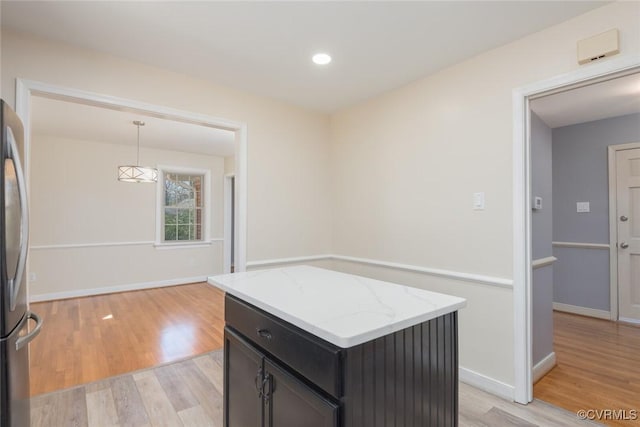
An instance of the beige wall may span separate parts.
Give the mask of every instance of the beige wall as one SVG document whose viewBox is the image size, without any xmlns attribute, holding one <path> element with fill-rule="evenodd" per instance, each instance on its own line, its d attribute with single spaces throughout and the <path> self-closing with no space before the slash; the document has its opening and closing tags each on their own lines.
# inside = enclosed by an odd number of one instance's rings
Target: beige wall
<svg viewBox="0 0 640 427">
<path fill-rule="evenodd" d="M 31 159 L 31 236 L 30 272 L 35 273 L 38 279 L 30 284 L 31 295 L 36 298 L 43 295 L 145 283 L 163 282 L 210 275 L 222 272 L 222 241 L 213 242 L 211 246 L 185 249 L 157 249 L 151 242 L 156 241 L 156 185 L 124 183 L 117 181 L 117 166 L 133 155 L 131 146 L 72 140 L 46 135 L 33 135 Z M 140 152 L 145 164 L 196 168 L 210 171 L 211 220 L 209 224 L 209 238 L 222 238 L 224 158 L 180 152 L 145 148 Z M 139 244 L 122 246 L 76 247 L 63 247 L 90 244 L 118 244 L 123 242 Z"/>
<path fill-rule="evenodd" d="M 640 53 L 640 2 L 615 3 L 468 60 L 365 103 L 335 114 L 332 119 L 333 236 L 333 253 L 504 278 L 512 278 L 512 122 L 512 89 L 576 69 L 576 41 L 612 28 L 620 29 L 621 55 Z M 369 268 L 342 263 L 341 269 L 468 297 L 468 306 L 460 314 L 460 362 L 462 366 L 508 384 L 514 384 L 512 291 L 474 283 L 449 281 L 380 268 Z M 472 211 L 472 192 L 486 192 L 486 211 Z"/>
<path fill-rule="evenodd" d="M 22 78 L 130 99 L 247 123 L 248 127 L 248 235 L 247 260 L 297 256 L 328 252 L 330 248 L 329 163 L 329 137 L 328 116 L 288 105 L 277 101 L 240 92 L 191 77 L 97 52 L 10 32 L 2 32 L 2 93 L 10 104 L 15 105 L 15 78 Z"/>
</svg>

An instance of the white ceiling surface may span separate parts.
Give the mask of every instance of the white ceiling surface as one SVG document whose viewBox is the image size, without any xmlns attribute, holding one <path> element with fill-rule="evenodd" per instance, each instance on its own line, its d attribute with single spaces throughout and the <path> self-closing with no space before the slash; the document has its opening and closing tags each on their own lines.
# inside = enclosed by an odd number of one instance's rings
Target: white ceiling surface
<svg viewBox="0 0 640 427">
<path fill-rule="evenodd" d="M 32 133 L 43 134 L 76 140 L 128 145 L 135 146 L 137 141 L 137 128 L 132 122 L 137 119 L 145 122 L 145 126 L 140 128 L 140 144 L 142 148 L 154 148 L 225 157 L 234 156 L 234 132 L 215 128 L 147 116 L 137 113 L 110 109 L 77 103 L 35 96 L 32 100 Z"/>
<path fill-rule="evenodd" d="M 599 83 L 547 96 L 531 101 L 531 108 L 549 127 L 554 128 L 636 113 L 640 113 L 640 72 L 630 75 Z"/>
<path fill-rule="evenodd" d="M 325 2 L 313 1 L 290 2 L 140 1 L 135 2 L 91 1 L 5 1 L 1 1 L 3 26 L 131 59 L 209 80 L 216 83 L 267 96 L 302 106 L 329 112 L 361 101 L 420 78 L 452 64 L 558 23 L 605 4 L 601 1 L 426 1 Z M 322 51 L 332 54 L 333 63 L 320 68 L 310 61 L 312 54 Z"/>
</svg>

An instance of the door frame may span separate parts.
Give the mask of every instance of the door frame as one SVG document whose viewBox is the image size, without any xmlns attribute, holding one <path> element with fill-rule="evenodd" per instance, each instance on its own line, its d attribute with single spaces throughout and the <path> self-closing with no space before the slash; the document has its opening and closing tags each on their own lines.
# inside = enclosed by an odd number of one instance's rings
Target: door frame
<svg viewBox="0 0 640 427">
<path fill-rule="evenodd" d="M 619 317 L 618 294 L 618 273 L 617 220 L 617 167 L 616 156 L 617 152 L 632 149 L 640 149 L 640 142 L 612 145 L 608 146 L 608 161 L 609 209 L 609 230 L 610 252 L 610 317 L 612 321 L 617 321 Z"/>
<path fill-rule="evenodd" d="M 231 212 L 235 212 L 235 207 L 231 210 L 231 202 L 234 200 L 234 205 L 236 205 L 235 200 L 232 197 L 232 190 L 235 184 L 235 173 L 229 173 L 224 175 L 224 231 L 223 254 L 223 273 L 226 274 L 231 273 L 231 238 L 232 234 L 231 229 L 232 229 Z"/>
<path fill-rule="evenodd" d="M 514 356 L 514 400 L 525 405 L 533 400 L 532 362 L 532 303 L 531 290 L 532 274 L 531 243 L 532 239 L 531 224 L 531 152 L 530 129 L 530 99 L 610 79 L 621 75 L 640 71 L 640 55 L 628 55 L 591 63 L 554 77 L 513 89 L 512 96 L 513 130 L 513 268 Z"/>
<path fill-rule="evenodd" d="M 119 97 L 23 79 L 16 79 L 16 111 L 23 123 L 25 131 L 24 166 L 28 189 L 31 145 L 31 96 L 37 96 L 74 101 L 101 107 L 119 110 L 135 111 L 157 117 L 204 126 L 214 127 L 229 130 L 235 132 L 235 172 L 236 176 L 235 185 L 236 209 L 235 233 L 236 239 L 235 254 L 236 271 L 246 271 L 247 231 L 247 162 L 248 148 L 247 123 L 239 122 L 188 111 L 180 110 Z"/>
</svg>

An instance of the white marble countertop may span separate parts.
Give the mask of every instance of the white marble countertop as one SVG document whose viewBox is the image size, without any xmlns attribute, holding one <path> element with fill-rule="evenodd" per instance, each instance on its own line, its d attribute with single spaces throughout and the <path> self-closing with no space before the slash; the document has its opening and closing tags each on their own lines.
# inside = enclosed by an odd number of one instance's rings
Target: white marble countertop
<svg viewBox="0 0 640 427">
<path fill-rule="evenodd" d="M 465 299 L 443 294 L 309 266 L 288 267 L 215 276 L 208 279 L 209 283 L 249 303 L 337 346 L 344 348 L 352 347 L 457 310 L 467 305 Z"/>
</svg>

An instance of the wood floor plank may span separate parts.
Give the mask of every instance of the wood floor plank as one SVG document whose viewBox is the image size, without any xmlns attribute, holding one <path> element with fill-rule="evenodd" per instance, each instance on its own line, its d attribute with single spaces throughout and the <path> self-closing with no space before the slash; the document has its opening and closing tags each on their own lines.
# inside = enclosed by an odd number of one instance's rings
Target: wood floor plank
<svg viewBox="0 0 640 427">
<path fill-rule="evenodd" d="M 183 363 L 176 365 L 177 372 L 189 386 L 195 397 L 196 397 L 210 419 L 222 419 L 222 413 L 223 409 L 222 402 L 222 395 L 216 388 L 213 383 L 206 378 L 193 360 L 188 360 Z"/>
<path fill-rule="evenodd" d="M 206 413 L 200 405 L 194 407 L 177 412 L 185 426 L 194 427 L 217 427 L 222 425 L 222 423 L 216 424 Z"/>
<path fill-rule="evenodd" d="M 53 427 L 51 426 L 88 427 L 87 409 L 84 389 L 80 389 L 76 388 L 62 391 L 42 397 L 42 401 L 38 402 L 39 398 L 31 401 L 34 408 L 32 426 Z"/>
<path fill-rule="evenodd" d="M 224 390 L 223 379 L 223 367 L 218 361 L 213 359 L 210 355 L 202 355 L 204 356 L 195 357 L 193 360 L 196 365 L 200 370 L 211 382 L 220 394 L 221 396 Z"/>
<path fill-rule="evenodd" d="M 176 427 L 183 426 L 180 418 L 175 411 L 170 401 L 155 375 L 154 371 L 146 371 L 141 373 L 133 375 L 134 380 L 138 389 L 151 425 L 155 427 Z"/>
<path fill-rule="evenodd" d="M 63 389 L 209 352 L 222 347 L 222 334 L 224 323 L 224 293 L 204 282 L 170 287 L 37 303 L 32 304 L 31 308 L 43 318 L 43 328 L 37 339 L 32 342 L 30 363 L 31 371 L 30 387 L 32 396 L 56 390 Z"/>
<path fill-rule="evenodd" d="M 118 420 L 118 415 L 116 409 L 111 388 L 107 387 L 97 391 L 90 392 L 86 392 L 86 398 L 88 425 L 90 426 L 103 427 L 120 427 Z"/>
<path fill-rule="evenodd" d="M 178 412 L 198 406 L 199 402 L 190 389 L 188 385 L 179 374 L 174 365 L 168 365 L 155 369 L 156 376 L 172 404 L 173 408 Z"/>
<path fill-rule="evenodd" d="M 114 378 L 110 380 L 100 381 L 108 384 L 112 391 L 114 403 L 121 427 L 142 427 L 150 425 L 146 411 L 144 409 L 144 405 L 132 375 L 127 375 Z"/>
</svg>

